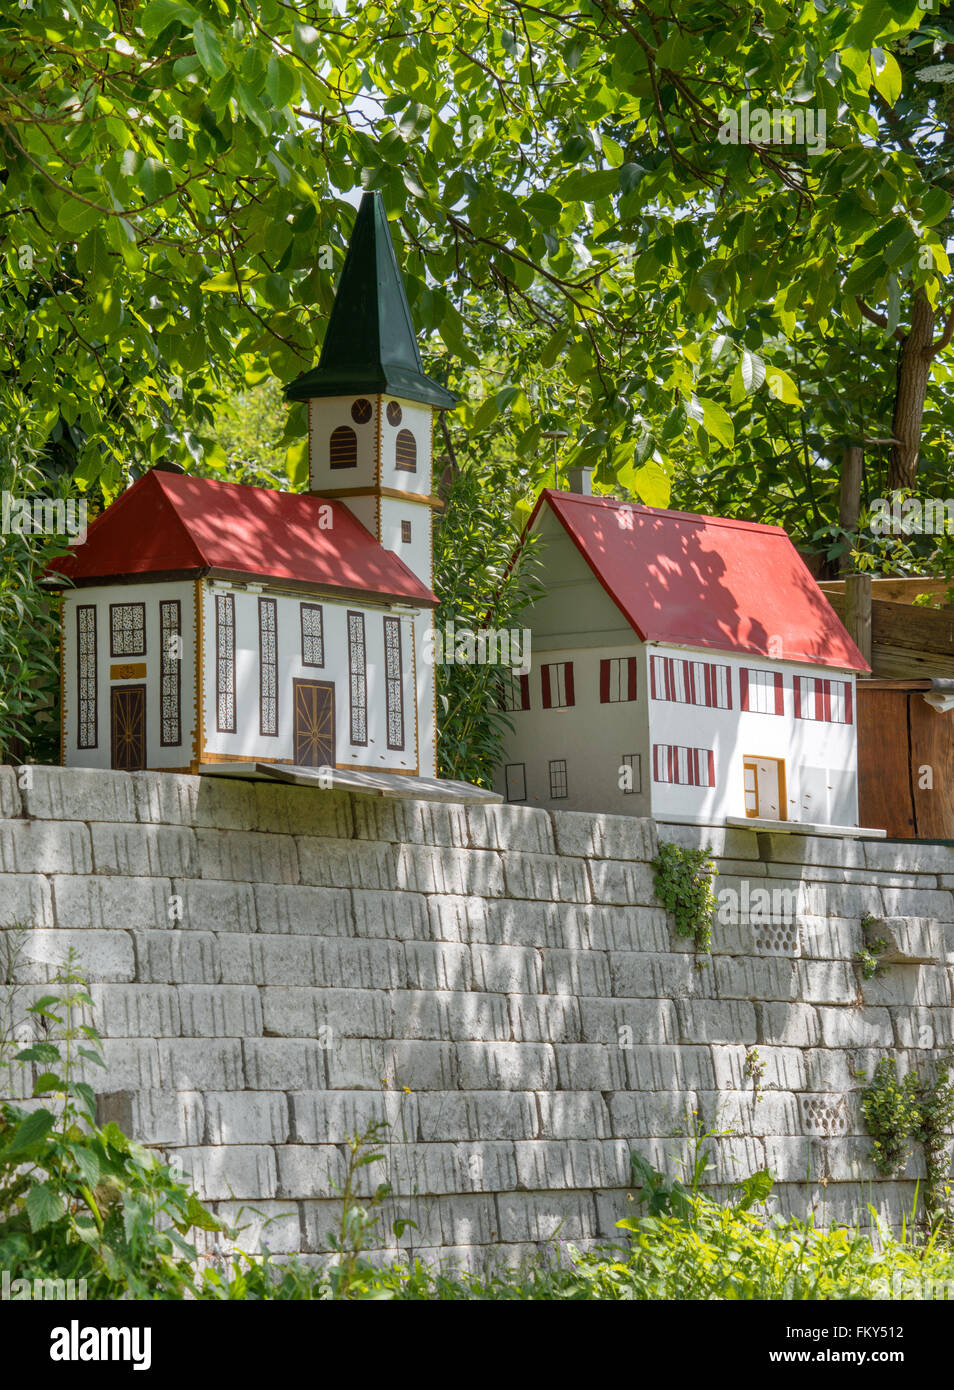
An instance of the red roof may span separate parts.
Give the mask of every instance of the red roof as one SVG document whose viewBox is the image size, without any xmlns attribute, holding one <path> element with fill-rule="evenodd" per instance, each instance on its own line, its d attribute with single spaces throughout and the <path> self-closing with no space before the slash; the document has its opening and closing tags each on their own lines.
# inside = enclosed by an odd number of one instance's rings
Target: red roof
<svg viewBox="0 0 954 1390">
<path fill-rule="evenodd" d="M 433 606 L 435 597 L 397 556 L 384 548 L 340 501 L 204 478 L 153 470 L 126 490 L 90 524 L 85 542 L 48 567 L 76 582 L 173 572 L 222 571 L 255 579 L 286 580 Z M 322 509 L 331 506 L 331 525 Z"/>
<path fill-rule="evenodd" d="M 529 523 L 532 527 L 543 505 L 548 504 L 601 584 L 643 641 L 676 644 L 864 672 L 869 668 L 782 527 L 650 508 L 602 497 L 580 495 L 546 489 L 540 496 Z"/>
</svg>

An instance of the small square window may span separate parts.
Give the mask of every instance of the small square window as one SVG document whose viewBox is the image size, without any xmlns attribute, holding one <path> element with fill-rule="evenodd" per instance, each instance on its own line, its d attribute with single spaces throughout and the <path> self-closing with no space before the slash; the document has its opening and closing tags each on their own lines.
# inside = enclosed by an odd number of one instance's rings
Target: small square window
<svg viewBox="0 0 954 1390">
<path fill-rule="evenodd" d="M 410 543 L 412 539 L 412 531 L 411 522 L 407 520 L 401 520 L 401 537 L 402 543 Z"/>
</svg>

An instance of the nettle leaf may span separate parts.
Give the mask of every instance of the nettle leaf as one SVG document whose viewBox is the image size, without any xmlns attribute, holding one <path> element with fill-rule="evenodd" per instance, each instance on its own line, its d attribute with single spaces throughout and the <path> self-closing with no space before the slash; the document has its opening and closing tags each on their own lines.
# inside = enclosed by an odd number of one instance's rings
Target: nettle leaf
<svg viewBox="0 0 954 1390">
<path fill-rule="evenodd" d="M 61 1195 L 47 1182 L 33 1186 L 27 1196 L 25 1206 L 31 1229 L 35 1234 L 65 1215 L 66 1205 Z"/>
<path fill-rule="evenodd" d="M 38 1109 L 29 1114 L 18 1126 L 9 1142 L 0 1151 L 0 1161 L 7 1162 L 28 1150 L 44 1140 L 54 1125 L 54 1116 L 45 1109 Z"/>
</svg>

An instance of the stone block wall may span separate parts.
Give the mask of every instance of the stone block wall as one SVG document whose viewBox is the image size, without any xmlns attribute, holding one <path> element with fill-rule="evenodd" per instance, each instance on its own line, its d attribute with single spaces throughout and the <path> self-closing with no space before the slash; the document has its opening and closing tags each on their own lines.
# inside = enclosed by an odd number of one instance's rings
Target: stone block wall
<svg viewBox="0 0 954 1390">
<path fill-rule="evenodd" d="M 398 1245 L 424 1256 L 513 1259 L 554 1238 L 584 1245 L 614 1237 L 614 1222 L 627 1214 L 632 1149 L 669 1171 L 693 1158 L 686 1126 L 714 1128 L 712 1182 L 725 1185 L 767 1166 L 776 1173 L 779 1209 L 868 1224 L 868 1203 L 893 1225 L 911 1208 L 920 1155 L 896 1183 L 878 1179 L 860 1118 L 859 1089 L 881 1055 L 926 1069 L 952 1041 L 954 846 L 780 836 L 506 806 L 472 807 L 391 800 L 239 780 L 36 768 L 0 770 L 0 932 L 27 927 L 20 977 L 35 993 L 72 943 L 91 979 L 109 1070 L 92 1074 L 102 1113 L 182 1165 L 217 1212 L 249 1224 L 243 1240 L 320 1259 L 327 1252 L 348 1135 L 385 1120 L 384 1162 L 363 1170 L 366 1188 L 387 1179 L 397 1194 L 381 1225 L 383 1249 L 393 1215 L 414 1220 Z M 711 845 L 720 871 L 711 965 L 703 970 L 654 897 L 652 863 L 660 839 Z M 884 920 L 886 970 L 865 982 L 857 961 L 865 912 Z M 798 895 L 795 921 L 764 922 L 760 891 Z M 758 1095 L 751 1071 L 763 1067 Z"/>
</svg>

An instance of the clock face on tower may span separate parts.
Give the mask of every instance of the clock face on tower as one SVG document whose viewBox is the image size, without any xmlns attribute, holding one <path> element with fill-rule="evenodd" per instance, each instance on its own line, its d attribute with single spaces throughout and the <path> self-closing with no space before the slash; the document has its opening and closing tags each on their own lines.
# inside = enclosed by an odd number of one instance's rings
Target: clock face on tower
<svg viewBox="0 0 954 1390">
<path fill-rule="evenodd" d="M 366 423 L 372 417 L 372 407 L 370 401 L 364 398 L 360 398 L 353 403 L 351 410 L 351 415 L 353 420 L 357 423 Z"/>
<path fill-rule="evenodd" d="M 388 403 L 386 410 L 387 419 L 392 426 L 397 426 L 401 421 L 403 417 L 403 413 L 400 405 L 395 400 Z"/>
</svg>

